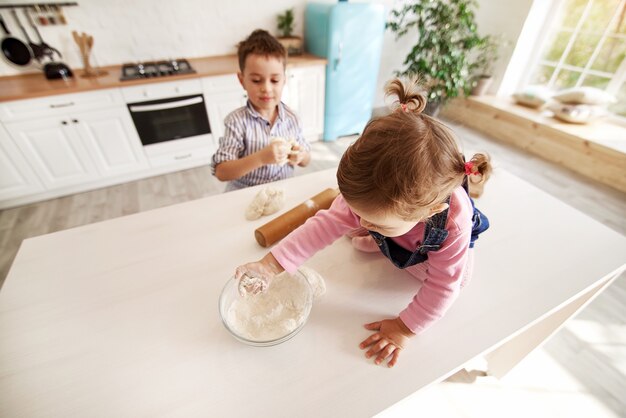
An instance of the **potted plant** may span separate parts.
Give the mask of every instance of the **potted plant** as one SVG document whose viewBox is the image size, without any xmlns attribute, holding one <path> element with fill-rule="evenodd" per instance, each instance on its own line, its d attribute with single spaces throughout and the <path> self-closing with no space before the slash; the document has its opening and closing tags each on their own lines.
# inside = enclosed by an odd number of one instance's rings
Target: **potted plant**
<svg viewBox="0 0 626 418">
<path fill-rule="evenodd" d="M 386 27 L 396 34 L 396 40 L 408 34 L 416 38 L 415 44 L 403 62 L 405 68 L 395 74 L 402 76 L 418 75 L 423 82 L 428 94 L 428 104 L 426 113 L 436 116 L 441 105 L 455 97 L 469 94 L 473 86 L 470 72 L 472 51 L 480 45 L 482 40 L 478 33 L 473 9 L 477 6 L 474 0 L 443 0 L 431 1 L 413 0 L 396 9 L 392 10 Z"/>
<path fill-rule="evenodd" d="M 301 37 L 292 35 L 293 31 L 294 19 L 293 7 L 285 11 L 284 13 L 277 16 L 277 27 L 282 36 L 277 36 L 277 40 L 284 46 L 287 51 L 288 55 L 300 55 L 303 51 L 303 41 Z"/>
<path fill-rule="evenodd" d="M 472 81 L 473 87 L 471 91 L 471 95 L 479 96 L 484 94 L 490 86 L 493 80 L 493 65 L 498 57 L 499 47 L 502 43 L 501 38 L 491 35 L 487 35 L 481 39 L 481 40 L 477 47 L 477 54 L 475 59 L 471 66 L 472 68 L 473 79 Z"/>
</svg>

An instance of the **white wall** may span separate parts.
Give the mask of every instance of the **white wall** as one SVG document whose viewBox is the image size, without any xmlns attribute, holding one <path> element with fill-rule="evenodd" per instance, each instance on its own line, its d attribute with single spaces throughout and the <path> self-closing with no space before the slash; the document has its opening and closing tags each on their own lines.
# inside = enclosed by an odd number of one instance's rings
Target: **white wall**
<svg viewBox="0 0 626 418">
<path fill-rule="evenodd" d="M 72 30 L 90 33 L 94 38 L 93 54 L 100 65 L 110 65 L 133 61 L 161 59 L 171 57 L 197 57 L 235 53 L 235 45 L 256 28 L 265 29 L 276 35 L 276 15 L 291 7 L 295 8 L 295 32 L 301 36 L 303 29 L 303 16 L 306 0 L 274 0 L 270 1 L 242 0 L 78 0 L 79 6 L 63 8 L 69 24 L 65 25 L 39 27 L 42 37 L 47 43 L 61 51 L 71 68 L 82 68 L 79 51 L 71 35 Z M 16 69 L 0 59 L 0 76 L 40 71 L 36 68 Z M 7 9 L 0 10 L 12 34 L 24 38 Z M 12 0 L 11 3 L 33 3 L 29 0 Z M 30 30 L 25 20 L 21 23 Z M 35 39 L 32 29 L 30 38 Z M 21 10 L 18 15 L 23 16 Z"/>
<path fill-rule="evenodd" d="M 74 68 L 82 67 L 78 49 L 71 36 L 71 30 L 84 31 L 94 36 L 93 53 L 99 65 L 110 65 L 133 61 L 161 59 L 171 57 L 197 57 L 235 53 L 235 44 L 256 28 L 262 28 L 276 34 L 276 15 L 294 6 L 296 18 L 295 33 L 301 35 L 303 31 L 304 10 L 307 0 L 277 0 L 269 1 L 247 0 L 79 0 L 79 6 L 64 8 L 68 22 L 67 26 L 45 26 L 40 28 L 44 40 L 61 51 L 65 57 L 64 61 Z M 477 21 L 481 34 L 503 34 L 511 43 L 508 49 L 501 51 L 501 58 L 496 66 L 496 79 L 491 91 L 496 91 L 532 4 L 534 0 L 478 0 Z M 407 35 L 397 42 L 390 31 L 386 31 L 385 35 L 375 103 L 375 107 L 384 106 L 383 88 L 386 81 L 393 77 L 393 71 L 401 69 L 405 57 L 410 50 L 416 36 Z M 0 60 L 0 76 L 23 73 Z M 402 0 L 371 0 L 384 5 L 387 13 L 396 5 L 402 4 Z M 4 17 L 13 32 L 20 33 L 8 12 L 3 11 Z M 34 68 L 28 68 L 29 72 L 38 71 Z"/>
<path fill-rule="evenodd" d="M 509 1 L 487 0 L 479 0 L 479 8 L 476 14 L 476 18 L 479 29 L 482 34 L 487 34 L 502 35 L 509 45 L 500 48 L 500 57 L 494 68 L 494 81 L 489 92 L 494 93 L 498 91 L 500 87 L 515 47 L 519 39 L 534 2 L 548 2 L 548 0 L 519 0 Z M 527 63 L 518 63 L 519 67 L 524 67 Z"/>
<path fill-rule="evenodd" d="M 537 46 L 544 44 L 549 34 L 552 21 L 557 17 L 561 3 L 565 0 L 537 0 L 532 3 L 526 19 L 511 56 L 506 66 L 506 70 L 499 84 L 497 92 L 498 95 L 510 95 L 528 83 L 532 75 L 527 69 L 535 64 L 542 53 L 542 49 Z"/>
</svg>

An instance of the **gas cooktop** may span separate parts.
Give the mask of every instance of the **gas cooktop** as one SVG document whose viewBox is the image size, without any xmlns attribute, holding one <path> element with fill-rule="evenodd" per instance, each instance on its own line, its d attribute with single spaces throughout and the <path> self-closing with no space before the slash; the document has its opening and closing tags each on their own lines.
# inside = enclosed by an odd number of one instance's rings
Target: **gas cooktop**
<svg viewBox="0 0 626 418">
<path fill-rule="evenodd" d="M 120 79 L 122 81 L 146 78 L 159 77 L 175 75 L 196 73 L 189 63 L 186 59 L 174 59 L 161 61 L 135 63 L 122 65 L 122 73 Z"/>
</svg>

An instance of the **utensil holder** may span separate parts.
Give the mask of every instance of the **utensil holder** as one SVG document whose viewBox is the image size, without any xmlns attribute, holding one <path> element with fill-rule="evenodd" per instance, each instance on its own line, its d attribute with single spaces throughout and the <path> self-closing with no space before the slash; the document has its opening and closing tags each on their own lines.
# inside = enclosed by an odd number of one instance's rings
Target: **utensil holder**
<svg viewBox="0 0 626 418">
<path fill-rule="evenodd" d="M 73 38 L 77 45 L 78 45 L 83 63 L 83 72 L 80 76 L 87 78 L 103 76 L 109 73 L 92 66 L 90 63 L 90 59 L 91 51 L 93 47 L 93 36 L 89 35 L 84 32 L 80 34 L 76 31 L 72 31 Z"/>
</svg>

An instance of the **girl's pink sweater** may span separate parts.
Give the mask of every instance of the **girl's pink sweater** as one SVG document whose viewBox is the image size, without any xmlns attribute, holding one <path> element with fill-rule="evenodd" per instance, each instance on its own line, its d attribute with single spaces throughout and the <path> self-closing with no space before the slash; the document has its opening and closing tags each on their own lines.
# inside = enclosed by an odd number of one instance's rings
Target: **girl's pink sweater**
<svg viewBox="0 0 626 418">
<path fill-rule="evenodd" d="M 420 333 L 445 314 L 471 275 L 472 256 L 469 247 L 472 223 L 471 219 L 473 211 L 469 198 L 463 188 L 459 187 L 452 193 L 446 228 L 450 232 L 439 250 L 428 253 L 428 261 L 408 268 L 407 272 L 424 282 L 412 300 L 399 316 L 408 328 L 415 333 Z M 343 196 L 339 195 L 328 210 L 320 211 L 291 233 L 275 246 L 271 252 L 284 269 L 291 273 L 295 272 L 299 266 L 321 249 L 331 244 L 337 239 L 351 230 L 360 227 L 360 219 L 348 206 Z M 392 239 L 401 246 L 411 251 L 415 250 L 420 244 L 423 238 L 425 223 L 420 222 L 406 234 Z"/>
</svg>

